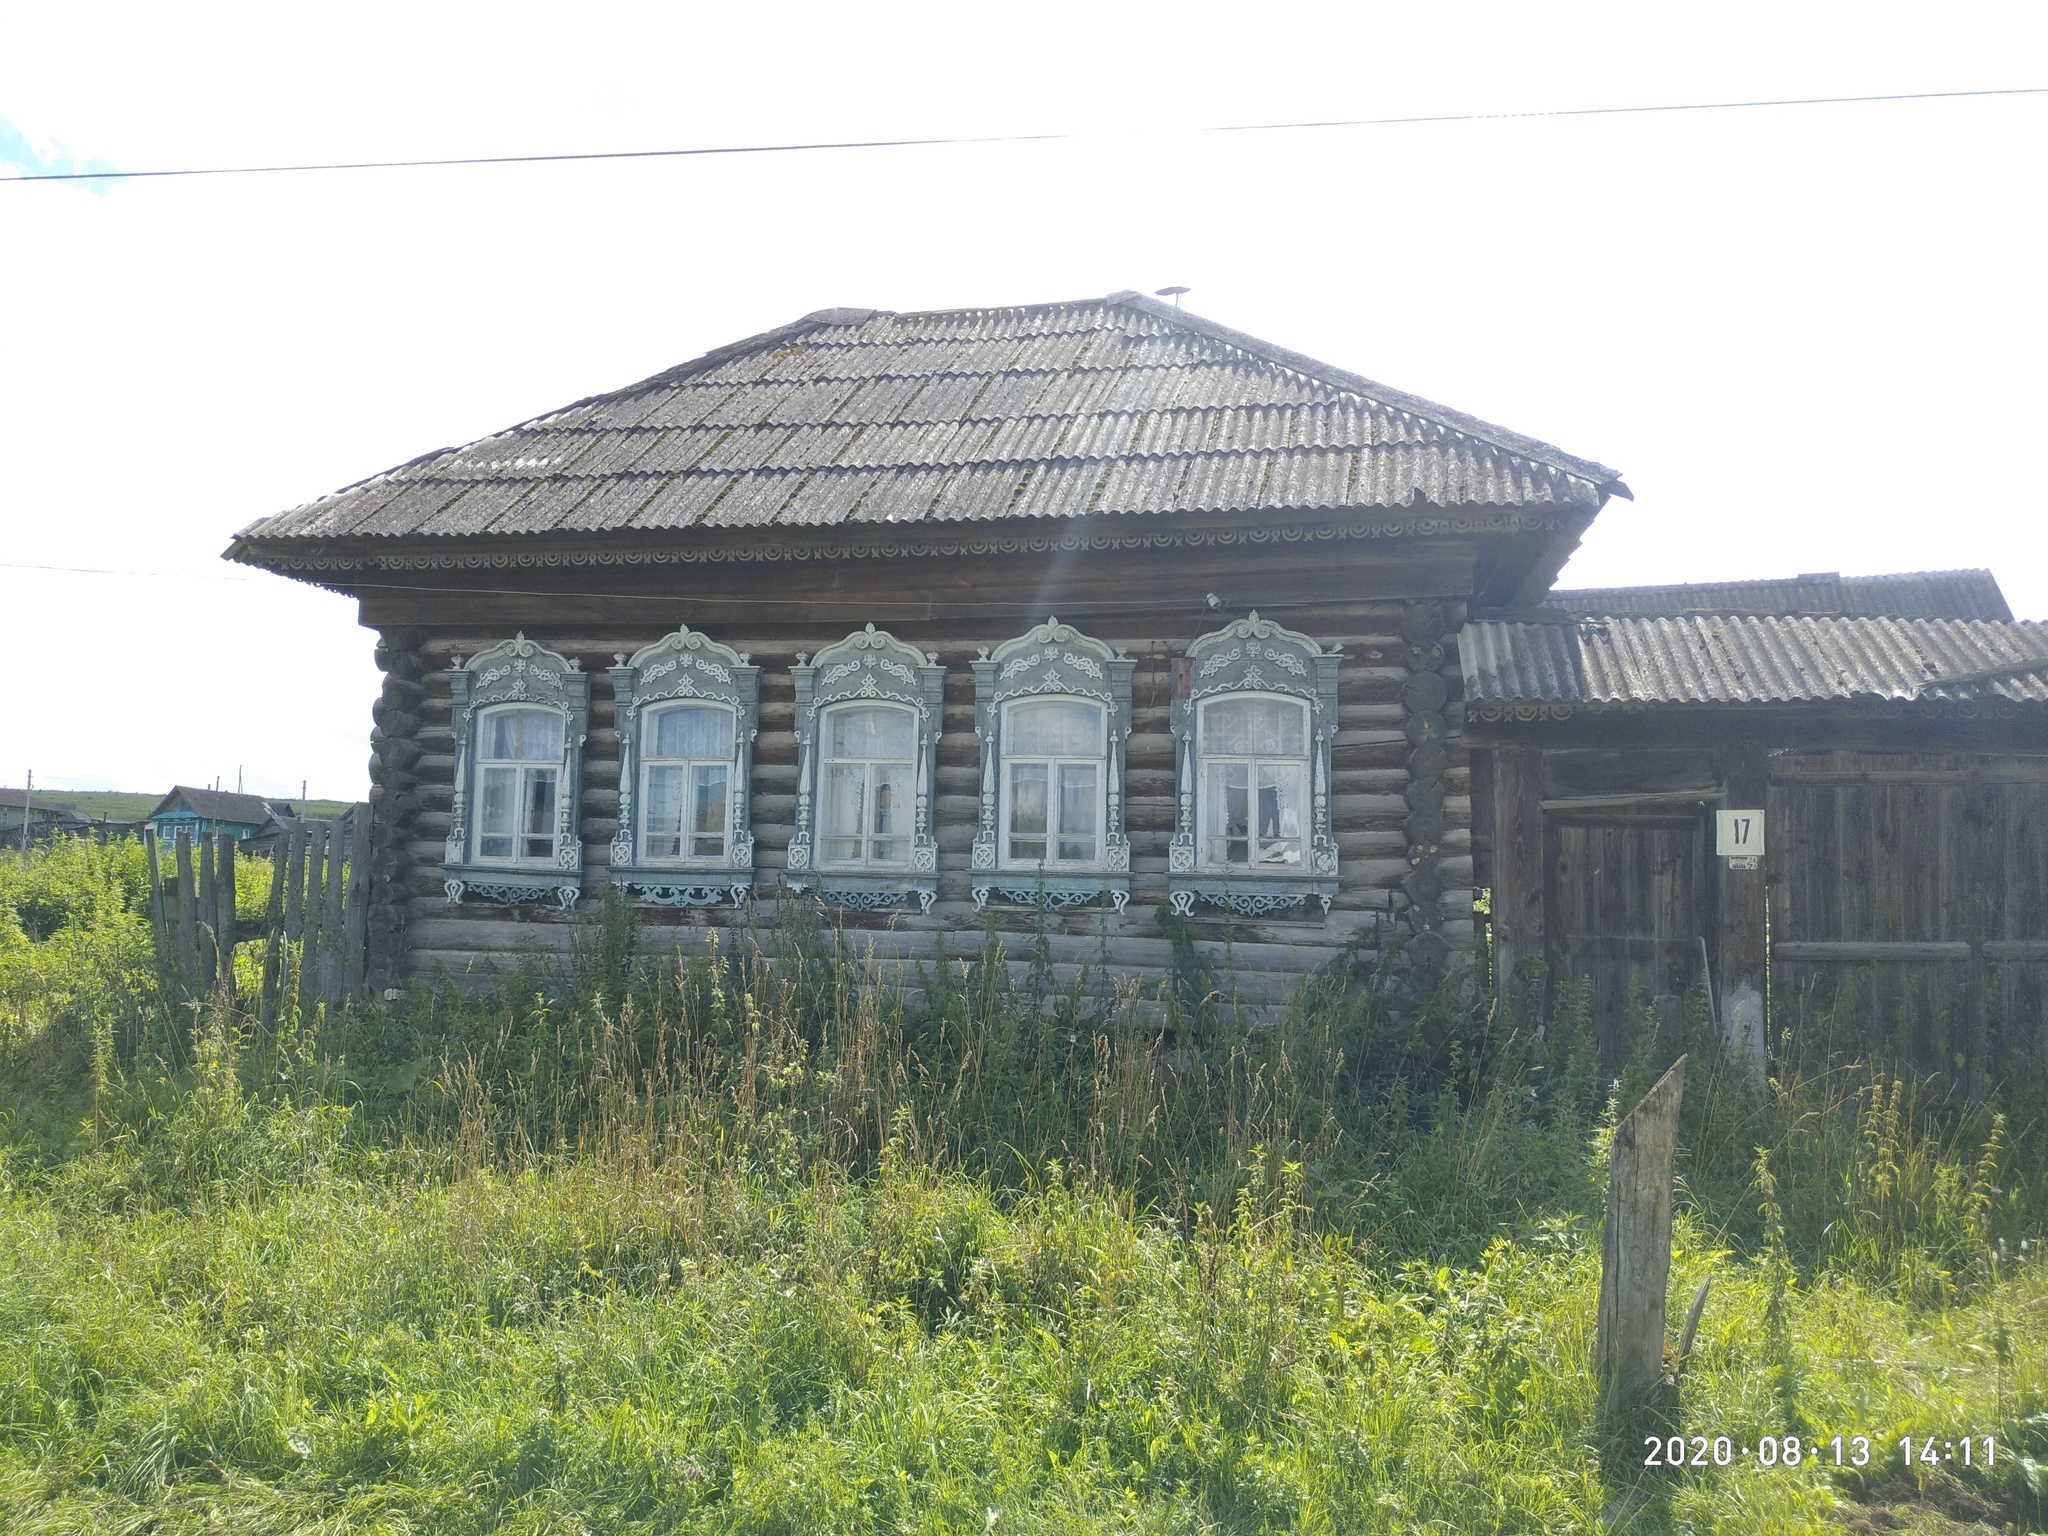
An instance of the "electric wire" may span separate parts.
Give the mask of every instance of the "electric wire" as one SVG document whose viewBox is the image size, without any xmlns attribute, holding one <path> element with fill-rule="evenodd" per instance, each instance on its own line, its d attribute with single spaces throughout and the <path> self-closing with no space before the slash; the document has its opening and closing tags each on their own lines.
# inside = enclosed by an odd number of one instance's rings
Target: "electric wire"
<svg viewBox="0 0 2048 1536">
<path fill-rule="evenodd" d="M 262 175 L 752 155 L 767 155 L 1076 141 L 1109 135 L 1070 131 L 806 142 L 680 148 L 385 160 L 39 173 L 0 177 L 0 182 L 63 182 Z M 1213 125 L 1163 131 L 1199 134 L 1235 134 L 1724 111 L 2048 95 L 2046 86 L 1856 95 L 1523 110 L 1485 113 L 1421 114 L 1379 117 Z"/>
</svg>

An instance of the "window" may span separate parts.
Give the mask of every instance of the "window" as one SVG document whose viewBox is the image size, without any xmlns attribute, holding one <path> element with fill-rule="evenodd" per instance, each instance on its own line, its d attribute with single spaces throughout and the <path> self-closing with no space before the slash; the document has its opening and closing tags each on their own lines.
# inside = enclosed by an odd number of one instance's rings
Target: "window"
<svg viewBox="0 0 2048 1536">
<path fill-rule="evenodd" d="M 1197 737 L 1202 770 L 1200 819 L 1204 833 L 1201 863 L 1215 867 L 1300 868 L 1303 863 L 1309 770 L 1306 704 L 1293 700 L 1240 695 L 1203 703 Z"/>
<path fill-rule="evenodd" d="M 1104 708 L 1093 701 L 1034 699 L 1006 705 L 1003 736 L 1005 769 L 1004 866 L 1095 866 L 1101 859 L 1104 812 Z"/>
<path fill-rule="evenodd" d="M 898 905 L 913 896 L 927 913 L 937 895 L 937 847 L 930 814 L 937 748 L 942 729 L 945 670 L 932 653 L 922 653 L 869 625 L 811 658 L 801 652 L 793 670 L 799 760 L 795 825 L 786 857 L 785 879 L 793 890 L 815 889 L 825 899 L 859 911 Z"/>
<path fill-rule="evenodd" d="M 1324 650 L 1310 638 L 1260 618 L 1255 612 L 1189 645 L 1187 694 L 1173 703 L 1172 726 L 1178 747 L 1176 832 L 1168 848 L 1169 890 L 1174 911 L 1189 916 L 1198 900 L 1249 916 L 1272 914 L 1317 898 L 1325 913 L 1338 891 L 1338 853 L 1330 816 L 1330 770 L 1337 719 L 1338 652 Z"/>
<path fill-rule="evenodd" d="M 622 653 L 610 669 L 620 747 L 620 804 L 610 854 L 609 879 L 648 904 L 680 907 L 743 903 L 751 893 L 755 860 L 750 818 L 751 753 L 758 722 L 759 669 L 743 654 L 684 626 L 626 658 Z"/>
<path fill-rule="evenodd" d="M 567 910 L 579 900 L 584 855 L 578 827 L 580 756 L 588 721 L 589 681 L 576 662 L 519 635 L 450 668 L 448 678 L 456 760 L 443 872 L 444 888 L 451 904 L 474 898 L 510 904 L 550 901 Z"/>
<path fill-rule="evenodd" d="M 916 722 L 913 711 L 893 706 L 846 704 L 832 708 L 825 715 L 824 789 L 821 799 L 821 860 L 830 865 L 908 869 L 910 864 Z"/>
<path fill-rule="evenodd" d="M 723 860 L 727 851 L 734 726 L 732 710 L 721 706 L 695 704 L 664 708 L 653 715 L 647 729 L 642 788 L 643 830 L 642 857 L 648 861 L 692 859 Z"/>
<path fill-rule="evenodd" d="M 982 764 L 980 821 L 972 853 L 973 893 L 979 907 L 996 895 L 1008 902 L 1058 908 L 1109 900 L 1120 913 L 1129 896 L 1129 848 L 1123 820 L 1123 749 L 1130 730 L 1132 661 L 1053 617 L 973 662 Z"/>
<path fill-rule="evenodd" d="M 479 792 L 476 857 L 482 861 L 552 865 L 555 846 L 555 823 L 561 771 L 563 720 L 558 711 L 529 708 L 501 708 L 484 714 L 478 758 Z"/>
</svg>

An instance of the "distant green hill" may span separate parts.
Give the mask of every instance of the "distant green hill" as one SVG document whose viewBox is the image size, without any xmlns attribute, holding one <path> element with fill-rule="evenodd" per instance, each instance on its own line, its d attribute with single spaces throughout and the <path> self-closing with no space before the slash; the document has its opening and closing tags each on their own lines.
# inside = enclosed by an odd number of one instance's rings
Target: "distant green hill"
<svg viewBox="0 0 2048 1536">
<path fill-rule="evenodd" d="M 86 792 L 52 791 L 49 796 L 50 803 L 71 805 L 88 816 L 125 821 L 138 821 L 145 817 L 161 802 L 166 791 L 154 793 L 132 792 Z M 308 804 L 310 815 L 317 818 L 335 818 L 349 810 L 349 802 L 312 800 Z M 272 804 L 280 809 L 297 802 L 273 799 Z"/>
</svg>

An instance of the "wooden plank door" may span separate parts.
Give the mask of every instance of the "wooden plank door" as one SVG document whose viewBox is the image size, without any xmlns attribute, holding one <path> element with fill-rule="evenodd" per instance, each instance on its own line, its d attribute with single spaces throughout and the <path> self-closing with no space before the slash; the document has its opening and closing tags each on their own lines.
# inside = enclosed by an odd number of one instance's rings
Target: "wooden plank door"
<svg viewBox="0 0 2048 1536">
<path fill-rule="evenodd" d="M 1631 999 L 1654 1010 L 1661 1022 L 1673 1022 L 1682 997 L 1698 983 L 1703 941 L 1708 926 L 1706 821 L 1703 813 L 1689 811 L 1610 818 L 1558 812 L 1546 817 L 1547 909 L 1545 925 L 1550 969 L 1559 987 L 1586 984 L 1603 1057 L 1610 1064 L 1620 1062 L 1641 1019 L 1630 1015 Z"/>
</svg>

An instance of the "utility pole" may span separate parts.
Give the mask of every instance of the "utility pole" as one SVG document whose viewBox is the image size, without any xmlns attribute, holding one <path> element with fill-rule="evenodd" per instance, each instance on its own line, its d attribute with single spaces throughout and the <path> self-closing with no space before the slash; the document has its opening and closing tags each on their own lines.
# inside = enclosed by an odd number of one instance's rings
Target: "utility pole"
<svg viewBox="0 0 2048 1536">
<path fill-rule="evenodd" d="M 33 770 L 29 769 L 27 773 L 24 795 L 22 839 L 22 854 L 24 861 L 28 860 L 30 849 L 30 835 L 33 783 Z"/>
</svg>

